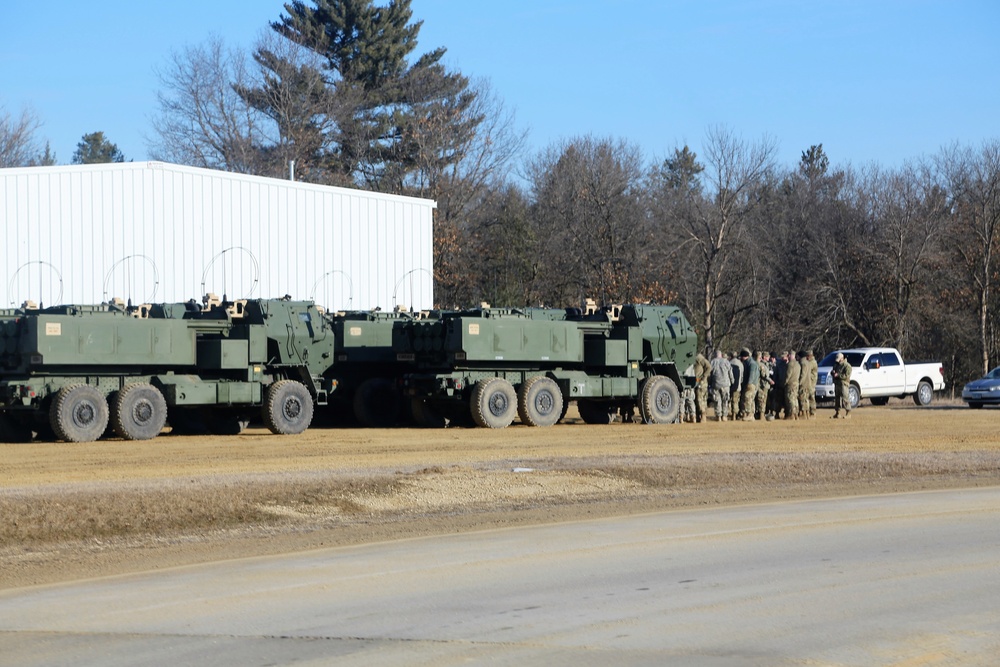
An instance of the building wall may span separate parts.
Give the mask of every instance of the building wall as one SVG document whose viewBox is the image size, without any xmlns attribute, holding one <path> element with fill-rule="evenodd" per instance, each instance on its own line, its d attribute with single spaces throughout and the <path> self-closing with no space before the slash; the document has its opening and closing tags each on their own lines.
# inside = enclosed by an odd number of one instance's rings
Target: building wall
<svg viewBox="0 0 1000 667">
<path fill-rule="evenodd" d="M 137 303 L 185 301 L 211 292 L 227 298 L 292 296 L 297 299 L 313 299 L 329 309 L 390 309 L 398 305 L 423 309 L 433 307 L 432 220 L 434 201 L 315 185 L 153 162 L 0 169 L 0 224 L 5 233 L 0 244 L 0 304 L 16 307 L 28 299 L 47 305 L 62 303 L 95 303 L 118 297 Z"/>
</svg>

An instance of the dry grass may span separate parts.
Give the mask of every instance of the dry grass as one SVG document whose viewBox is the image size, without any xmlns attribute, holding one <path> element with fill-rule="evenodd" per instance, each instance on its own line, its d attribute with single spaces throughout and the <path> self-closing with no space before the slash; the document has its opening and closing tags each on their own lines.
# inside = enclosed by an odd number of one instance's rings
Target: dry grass
<svg viewBox="0 0 1000 667">
<path fill-rule="evenodd" d="M 118 488 L 72 489 L 0 495 L 0 516 L 7 518 L 0 523 L 0 547 L 29 546 L 85 539 L 131 538 L 155 535 L 202 533 L 237 527 L 272 526 L 290 522 L 317 513 L 349 515 L 362 510 L 352 497 L 388 494 L 399 481 L 387 477 L 350 481 L 325 481 L 288 479 L 271 481 L 249 480 L 219 482 L 207 481 Z"/>
<path fill-rule="evenodd" d="M 411 472 L 351 479 L 300 474 L 137 482 L 130 484 L 49 487 L 0 493 L 0 548 L 40 546 L 79 540 L 133 539 L 207 534 L 222 530 L 252 530 L 287 527 L 307 530 L 361 520 L 392 520 L 407 515 L 508 509 L 641 497 L 719 496 L 754 499 L 813 495 L 828 488 L 849 486 L 857 491 L 892 490 L 894 485 L 918 488 L 992 483 L 1000 483 L 1000 451 L 906 453 L 724 453 L 683 456 L 628 457 L 615 459 L 553 459 L 524 462 L 538 470 L 536 475 L 511 475 L 509 469 L 431 466 Z M 617 480 L 618 484 L 594 485 L 595 478 Z"/>
</svg>

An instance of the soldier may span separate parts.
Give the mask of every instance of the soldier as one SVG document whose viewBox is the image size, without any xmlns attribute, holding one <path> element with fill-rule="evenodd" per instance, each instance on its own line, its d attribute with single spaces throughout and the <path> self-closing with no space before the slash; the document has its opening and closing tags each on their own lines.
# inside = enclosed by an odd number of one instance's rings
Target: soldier
<svg viewBox="0 0 1000 667">
<path fill-rule="evenodd" d="M 729 358 L 733 375 L 733 382 L 731 386 L 730 417 L 733 421 L 739 417 L 740 409 L 740 402 L 743 371 L 743 365 L 736 352 L 730 354 Z"/>
<path fill-rule="evenodd" d="M 816 407 L 816 388 L 818 380 L 818 363 L 814 356 L 813 350 L 806 350 L 806 361 L 803 365 L 808 364 L 809 369 L 808 376 L 808 384 L 807 401 L 806 405 L 800 406 L 805 414 L 811 419 L 815 419 Z"/>
<path fill-rule="evenodd" d="M 842 353 L 838 353 L 831 373 L 833 377 L 835 389 L 835 412 L 832 418 L 839 418 L 841 410 L 844 412 L 843 419 L 849 419 L 851 407 L 849 393 L 852 368 Z"/>
<path fill-rule="evenodd" d="M 775 418 L 779 418 L 784 407 L 785 399 L 785 385 L 787 374 L 788 352 L 783 350 L 774 364 L 773 379 L 773 385 L 771 393 L 771 411 Z"/>
<path fill-rule="evenodd" d="M 711 364 L 711 376 L 712 392 L 717 420 L 726 421 L 730 408 L 730 394 L 734 379 L 732 366 L 721 350 L 717 350 Z"/>
<path fill-rule="evenodd" d="M 760 380 L 756 399 L 758 418 L 762 420 L 767 417 L 770 388 L 773 381 L 771 377 L 772 373 L 772 366 L 770 360 L 770 356 L 768 352 L 764 351 L 759 353 Z"/>
<path fill-rule="evenodd" d="M 810 366 L 808 365 L 807 352 L 803 350 L 799 352 L 798 357 L 800 364 L 799 389 L 798 396 L 798 412 L 797 414 L 800 419 L 804 419 L 808 417 L 809 391 Z"/>
<path fill-rule="evenodd" d="M 705 356 L 700 353 L 696 356 L 694 365 L 695 385 L 695 394 L 697 422 L 701 423 L 707 419 L 707 410 L 709 386 L 711 370 L 711 365 Z"/>
<path fill-rule="evenodd" d="M 798 394 L 801 371 L 800 365 L 796 358 L 796 352 L 790 351 L 788 355 L 788 361 L 786 366 L 785 389 L 785 420 L 791 419 L 793 420 L 798 418 Z"/>
<path fill-rule="evenodd" d="M 744 370 L 742 381 L 742 419 L 745 421 L 754 421 L 755 399 L 760 376 L 759 373 L 759 365 L 751 356 L 750 349 L 744 348 L 740 354 L 740 358 L 743 364 Z"/>
</svg>

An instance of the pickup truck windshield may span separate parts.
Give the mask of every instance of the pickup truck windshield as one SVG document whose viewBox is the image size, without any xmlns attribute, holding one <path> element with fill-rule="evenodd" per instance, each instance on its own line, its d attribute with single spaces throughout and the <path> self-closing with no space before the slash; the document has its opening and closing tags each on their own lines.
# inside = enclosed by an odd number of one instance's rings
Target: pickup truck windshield
<svg viewBox="0 0 1000 667">
<path fill-rule="evenodd" d="M 864 358 L 864 352 L 846 352 L 845 356 L 847 360 L 852 367 L 860 367 Z M 832 367 L 835 363 L 837 353 L 834 352 L 827 355 L 819 364 L 819 366 L 828 367 Z"/>
</svg>

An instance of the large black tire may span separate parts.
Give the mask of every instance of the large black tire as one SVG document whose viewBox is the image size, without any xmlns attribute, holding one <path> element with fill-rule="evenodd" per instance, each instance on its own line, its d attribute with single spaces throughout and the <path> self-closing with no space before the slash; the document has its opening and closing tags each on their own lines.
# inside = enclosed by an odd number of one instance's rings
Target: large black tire
<svg viewBox="0 0 1000 667">
<path fill-rule="evenodd" d="M 438 410 L 432 405 L 422 398 L 415 397 L 411 399 L 411 413 L 417 426 L 424 428 L 445 428 L 448 424 L 447 418 Z"/>
<path fill-rule="evenodd" d="M 931 384 L 925 381 L 918 383 L 917 389 L 913 395 L 914 403 L 919 406 L 926 406 L 930 405 L 933 399 L 933 388 Z"/>
<path fill-rule="evenodd" d="M 223 409 L 209 408 L 202 409 L 203 420 L 210 434 L 220 436 L 231 436 L 240 435 L 249 425 L 249 420 L 243 415 L 239 413 Z"/>
<path fill-rule="evenodd" d="M 90 385 L 77 384 L 64 387 L 56 394 L 50 407 L 50 423 L 57 438 L 71 442 L 92 442 L 100 438 L 105 431 L 109 420 L 109 409 L 105 395 Z"/>
<path fill-rule="evenodd" d="M 314 410 L 314 402 L 308 389 L 302 383 L 292 380 L 281 380 L 268 387 L 262 413 L 264 424 L 272 433 L 286 435 L 297 434 L 306 430 L 312 422 Z"/>
<path fill-rule="evenodd" d="M 210 433 L 203 414 L 198 408 L 184 407 L 170 407 L 168 410 L 168 422 L 171 428 L 170 434 L 174 435 L 206 435 Z"/>
<path fill-rule="evenodd" d="M 353 409 L 356 418 L 361 425 L 366 427 L 385 428 L 396 426 L 400 417 L 402 396 L 390 379 L 382 378 L 369 378 L 360 385 L 355 393 L 353 400 Z"/>
<path fill-rule="evenodd" d="M 530 426 L 543 427 L 551 426 L 557 423 L 564 413 L 564 401 L 561 390 L 555 381 L 545 376 L 536 376 L 529 379 L 522 384 L 518 393 L 518 414 L 522 423 Z"/>
<path fill-rule="evenodd" d="M 664 424 L 676 421 L 680 407 L 680 395 L 676 384 L 669 378 L 665 376 L 652 376 L 644 381 L 640 390 L 639 410 L 643 422 L 647 424 Z"/>
<path fill-rule="evenodd" d="M 479 381 L 473 391 L 470 406 L 470 412 L 476 424 L 482 427 L 495 428 L 504 428 L 511 424 L 517 412 L 517 396 L 511 384 L 504 378 L 495 377 Z"/>
<path fill-rule="evenodd" d="M 0 413 L 0 442 L 9 443 L 27 443 L 31 441 L 33 437 L 33 433 L 31 427 L 20 420 L 5 413 Z"/>
<path fill-rule="evenodd" d="M 164 397 L 156 387 L 145 383 L 126 385 L 115 397 L 111 409 L 111 420 L 115 434 L 127 440 L 148 440 L 158 436 L 166 424 L 167 406 Z"/>
<path fill-rule="evenodd" d="M 605 425 L 609 424 L 614 421 L 615 413 L 615 407 L 609 403 L 587 399 L 581 399 L 577 401 L 577 408 L 581 418 L 586 424 Z"/>
</svg>

